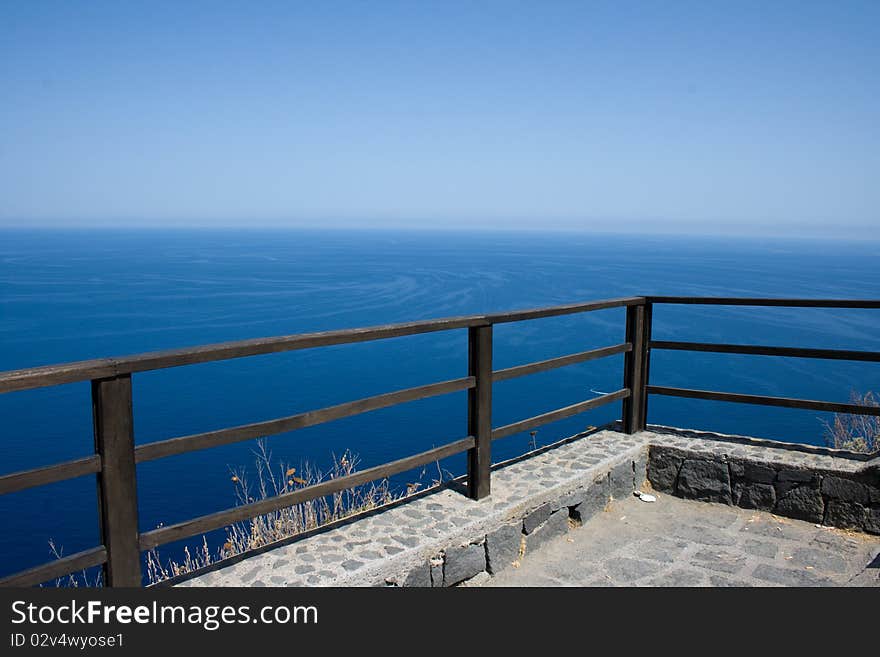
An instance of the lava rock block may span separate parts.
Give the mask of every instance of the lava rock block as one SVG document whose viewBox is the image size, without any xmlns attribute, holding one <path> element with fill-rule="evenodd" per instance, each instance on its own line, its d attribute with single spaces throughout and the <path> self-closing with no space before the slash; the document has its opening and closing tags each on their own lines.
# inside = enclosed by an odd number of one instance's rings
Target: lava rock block
<svg viewBox="0 0 880 657">
<path fill-rule="evenodd" d="M 776 502 L 776 496 L 775 489 L 772 485 L 765 483 L 743 483 L 735 485 L 734 494 L 736 505 L 742 508 L 752 509 L 769 510 L 773 508 Z"/>
<path fill-rule="evenodd" d="M 524 518 L 523 523 L 523 532 L 529 534 L 534 531 L 550 517 L 552 511 L 550 503 L 546 503 L 537 508 Z"/>
<path fill-rule="evenodd" d="M 748 483 L 767 484 L 771 484 L 775 481 L 777 473 L 775 469 L 769 465 L 747 461 L 730 461 L 730 471 L 735 481 L 743 481 Z"/>
<path fill-rule="evenodd" d="M 650 447 L 647 469 L 648 480 L 657 491 L 669 493 L 674 493 L 679 471 L 685 459 L 681 454 L 667 448 L 659 447 Z"/>
<path fill-rule="evenodd" d="M 551 539 L 564 535 L 569 530 L 569 520 L 568 513 L 561 511 L 554 512 L 543 525 L 531 534 L 526 537 L 526 542 L 527 552 L 536 549 Z"/>
<path fill-rule="evenodd" d="M 571 508 L 580 504 L 587 498 L 587 490 L 584 488 L 579 488 L 559 498 L 553 505 L 553 510 L 555 511 L 564 507 Z"/>
<path fill-rule="evenodd" d="M 585 500 L 581 503 L 571 508 L 570 515 L 573 519 L 582 523 L 586 522 L 597 513 L 604 510 L 610 499 L 610 490 L 608 477 L 604 477 L 594 482 L 595 483 L 587 489 Z"/>
<path fill-rule="evenodd" d="M 839 500 L 835 499 L 830 499 L 826 505 L 825 518 L 825 524 L 835 527 L 849 529 L 862 529 L 865 524 L 866 510 L 860 503 Z"/>
<path fill-rule="evenodd" d="M 471 578 L 486 569 L 486 549 L 484 545 L 469 545 L 460 547 L 454 547 L 447 550 L 443 567 L 443 586 L 449 587 Z"/>
<path fill-rule="evenodd" d="M 866 511 L 864 526 L 865 531 L 874 534 L 880 535 L 880 508 L 871 508 Z"/>
<path fill-rule="evenodd" d="M 647 454 L 642 452 L 633 463 L 633 482 L 634 490 L 640 489 L 644 484 L 647 479 Z"/>
<path fill-rule="evenodd" d="M 432 587 L 431 576 L 431 568 L 430 563 L 426 562 L 417 566 L 410 571 L 405 578 L 403 584 L 404 587 Z"/>
<path fill-rule="evenodd" d="M 609 479 L 611 496 L 615 499 L 625 499 L 631 496 L 634 490 L 634 473 L 632 460 L 628 460 L 612 468 L 609 474 Z"/>
<path fill-rule="evenodd" d="M 778 500 L 783 497 L 790 491 L 798 487 L 819 488 L 821 477 L 813 472 L 808 470 L 792 469 L 782 469 L 777 475 L 775 486 Z"/>
<path fill-rule="evenodd" d="M 817 523 L 822 522 L 824 514 L 824 501 L 818 489 L 811 486 L 798 486 L 790 490 L 778 499 L 774 512 L 780 515 Z"/>
<path fill-rule="evenodd" d="M 848 502 L 853 502 L 861 504 L 867 504 L 869 500 L 869 489 L 866 485 L 835 476 L 827 476 L 823 478 L 821 485 L 821 492 L 825 495 L 829 497 Z"/>
<path fill-rule="evenodd" d="M 517 523 L 513 525 L 504 525 L 486 536 L 486 565 L 489 573 L 495 574 L 508 567 L 519 558 L 522 536 L 521 525 Z"/>
<path fill-rule="evenodd" d="M 677 494 L 682 497 L 706 501 L 732 504 L 732 493 L 728 466 L 726 462 L 711 461 L 699 459 L 689 459 L 684 461 L 679 472 L 676 490 Z"/>
<path fill-rule="evenodd" d="M 436 588 L 444 586 L 444 582 L 443 561 L 438 561 L 440 562 L 430 564 L 430 568 L 431 586 Z"/>
</svg>

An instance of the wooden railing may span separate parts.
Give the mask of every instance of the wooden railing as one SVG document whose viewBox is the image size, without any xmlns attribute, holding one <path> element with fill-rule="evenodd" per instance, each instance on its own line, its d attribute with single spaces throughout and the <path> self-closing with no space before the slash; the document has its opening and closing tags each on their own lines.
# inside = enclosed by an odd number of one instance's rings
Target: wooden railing
<svg viewBox="0 0 880 657">
<path fill-rule="evenodd" d="M 26 586 L 42 583 L 81 569 L 102 566 L 106 586 L 141 586 L 141 552 L 386 477 L 466 451 L 468 495 L 480 500 L 491 493 L 491 442 L 616 401 L 623 400 L 622 425 L 628 434 L 646 428 L 648 394 L 654 394 L 874 415 L 880 415 L 878 407 L 664 387 L 648 384 L 651 349 L 668 349 L 870 361 L 880 361 L 880 353 L 759 346 L 651 341 L 652 309 L 655 304 L 708 304 L 839 308 L 880 308 L 880 301 L 698 298 L 694 297 L 629 297 L 531 310 L 420 321 L 374 327 L 255 339 L 124 357 L 93 360 L 0 373 L 0 394 L 87 380 L 91 381 L 95 454 L 67 462 L 0 476 L 0 495 L 90 474 L 96 474 L 101 545 L 1 579 L 2 586 Z M 376 340 L 456 329 L 468 329 L 468 376 L 391 392 L 277 419 L 139 445 L 134 444 L 131 377 L 134 373 L 248 356 Z M 446 445 L 348 475 L 240 506 L 141 533 L 138 528 L 136 469 L 138 463 L 299 429 L 399 404 L 458 391 L 468 392 L 468 435 Z M 492 370 L 493 325 L 616 308 L 626 307 L 626 330 L 624 343 L 499 370 Z M 492 427 L 492 383 L 623 353 L 625 358 L 622 389 L 501 427 Z"/>
</svg>

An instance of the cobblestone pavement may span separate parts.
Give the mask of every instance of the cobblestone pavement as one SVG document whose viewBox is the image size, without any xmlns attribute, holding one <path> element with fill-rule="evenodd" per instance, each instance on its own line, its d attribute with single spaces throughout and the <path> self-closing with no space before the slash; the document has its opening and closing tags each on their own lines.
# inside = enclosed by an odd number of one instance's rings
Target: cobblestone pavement
<svg viewBox="0 0 880 657">
<path fill-rule="evenodd" d="M 615 502 L 585 524 L 528 555 L 518 568 L 509 568 L 486 582 L 488 586 L 880 586 L 880 537 L 835 529 L 755 511 L 658 494 L 656 503 L 646 503 L 634 498 Z"/>
<path fill-rule="evenodd" d="M 486 534 L 513 518 L 519 519 L 536 508 L 554 501 L 621 464 L 629 471 L 628 491 L 632 491 L 633 477 L 632 462 L 637 459 L 641 464 L 640 479 L 644 477 L 646 435 L 626 435 L 611 431 L 600 431 L 585 438 L 565 443 L 524 460 L 517 460 L 492 472 L 492 495 L 480 501 L 471 500 L 460 490 L 440 489 L 338 527 L 229 565 L 221 564 L 219 569 L 177 584 L 181 586 L 356 586 L 383 585 L 390 577 L 403 582 L 414 566 L 425 563 L 447 547 L 482 540 Z"/>
</svg>

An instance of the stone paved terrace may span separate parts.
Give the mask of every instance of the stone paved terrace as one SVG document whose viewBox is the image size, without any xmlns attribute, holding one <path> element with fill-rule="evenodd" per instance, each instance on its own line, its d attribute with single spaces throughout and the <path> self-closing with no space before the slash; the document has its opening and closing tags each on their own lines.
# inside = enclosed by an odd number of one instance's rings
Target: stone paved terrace
<svg viewBox="0 0 880 657">
<path fill-rule="evenodd" d="M 828 527 L 756 511 L 656 494 L 657 503 L 646 503 L 634 498 L 612 503 L 584 525 L 554 539 L 516 567 L 509 568 L 482 583 L 486 586 L 789 586 L 851 585 L 880 587 L 880 537 Z"/>
<path fill-rule="evenodd" d="M 176 585 L 191 586 L 444 586 L 482 583 L 492 574 L 495 583 L 522 583 L 719 585 L 744 584 L 875 583 L 877 568 L 866 568 L 876 557 L 880 540 L 880 461 L 820 448 L 661 427 L 629 435 L 608 428 L 585 434 L 493 469 L 491 496 L 479 501 L 468 498 L 457 484 L 432 490 L 385 509 L 297 539 L 235 562 L 225 562 Z M 651 504 L 634 499 L 633 490 L 653 485 L 661 501 Z"/>
</svg>

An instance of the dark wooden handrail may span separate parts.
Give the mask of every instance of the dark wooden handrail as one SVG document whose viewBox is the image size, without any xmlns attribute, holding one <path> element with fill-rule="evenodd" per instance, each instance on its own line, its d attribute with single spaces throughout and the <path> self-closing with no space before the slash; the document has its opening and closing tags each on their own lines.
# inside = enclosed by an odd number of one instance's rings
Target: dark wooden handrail
<svg viewBox="0 0 880 657">
<path fill-rule="evenodd" d="M 646 390 L 650 394 L 716 401 L 729 402 L 831 412 L 847 414 L 880 416 L 880 406 L 869 406 L 850 403 L 843 403 L 757 395 L 727 392 L 701 390 L 649 385 Z"/>
<path fill-rule="evenodd" d="M 645 296 L 647 303 L 664 304 L 713 305 L 749 306 L 805 308 L 862 309 L 880 309 L 880 300 L 850 299 L 816 299 L 794 298 L 760 298 L 738 297 L 704 297 L 672 296 Z"/>
<path fill-rule="evenodd" d="M 500 313 L 425 320 L 379 326 L 264 338 L 0 372 L 0 394 L 82 381 L 91 381 L 96 453 L 79 459 L 0 476 L 0 495 L 91 474 L 98 476 L 100 546 L 0 579 L 1 586 L 24 586 L 38 584 L 81 569 L 103 565 L 106 586 L 141 586 L 140 552 L 396 474 L 462 452 L 468 452 L 468 496 L 478 500 L 490 494 L 491 442 L 622 400 L 622 419 L 625 432 L 631 433 L 645 429 L 649 394 L 880 416 L 877 406 L 763 396 L 649 385 L 651 350 L 658 349 L 879 362 L 880 352 L 664 341 L 651 339 L 654 304 L 676 304 L 879 309 L 880 300 L 776 299 L 706 297 L 636 296 Z M 461 329 L 468 330 L 468 376 L 390 392 L 276 419 L 142 444 L 134 446 L 132 415 L 131 375 L 138 372 L 266 354 Z M 136 463 L 294 430 L 434 396 L 465 390 L 468 396 L 468 437 L 442 446 L 345 476 L 143 533 L 138 532 Z M 498 370 L 492 369 L 493 326 L 499 324 L 573 314 L 620 307 L 626 308 L 625 342 Z M 623 388 L 499 427 L 492 428 L 492 390 L 494 383 L 619 354 L 624 354 Z"/>
<path fill-rule="evenodd" d="M 37 388 L 166 368 L 281 352 L 377 340 L 450 330 L 544 318 L 639 304 L 645 301 L 640 297 L 626 297 L 592 302 L 490 314 L 434 319 L 362 328 L 347 329 L 245 340 L 139 354 L 125 357 L 96 359 L 56 365 L 43 366 L 0 373 L 0 393 Z"/>
<path fill-rule="evenodd" d="M 135 461 L 139 463 L 184 453 L 296 430 L 404 403 L 469 389 L 475 386 L 474 376 L 421 386 L 361 399 L 273 420 L 148 443 L 135 447 Z"/>
<path fill-rule="evenodd" d="M 650 349 L 693 351 L 700 352 L 754 355 L 764 355 L 799 358 L 880 362 L 880 352 L 827 349 L 793 348 L 770 346 L 725 344 L 671 341 L 651 341 Z"/>
</svg>

